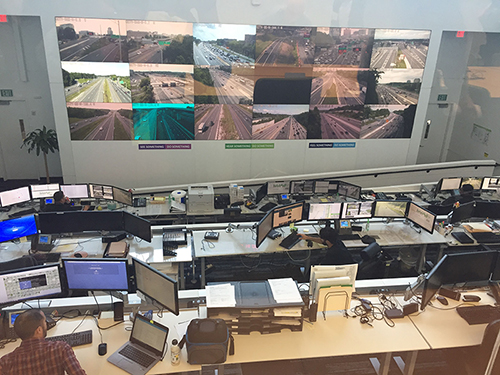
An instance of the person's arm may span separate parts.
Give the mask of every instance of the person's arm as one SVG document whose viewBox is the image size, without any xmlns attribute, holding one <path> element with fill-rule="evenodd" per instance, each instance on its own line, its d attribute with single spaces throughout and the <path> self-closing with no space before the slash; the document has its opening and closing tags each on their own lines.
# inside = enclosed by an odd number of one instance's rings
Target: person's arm
<svg viewBox="0 0 500 375">
<path fill-rule="evenodd" d="M 86 373 L 81 366 L 72 348 L 67 344 L 63 346 L 64 369 L 68 375 L 86 375 Z"/>
<path fill-rule="evenodd" d="M 324 240 L 319 237 L 313 237 L 305 235 L 306 234 L 299 233 L 298 236 L 303 240 L 309 240 L 320 244 L 324 244 Z"/>
</svg>

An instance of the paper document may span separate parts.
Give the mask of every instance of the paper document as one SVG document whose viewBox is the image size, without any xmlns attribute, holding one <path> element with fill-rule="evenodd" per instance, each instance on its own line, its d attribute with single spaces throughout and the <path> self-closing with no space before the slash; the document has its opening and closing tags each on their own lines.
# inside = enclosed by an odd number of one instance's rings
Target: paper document
<svg viewBox="0 0 500 375">
<path fill-rule="evenodd" d="M 301 317 L 302 315 L 302 308 L 300 307 L 283 307 L 281 308 L 274 308 L 273 310 L 275 318 L 276 317 Z"/>
<path fill-rule="evenodd" d="M 235 294 L 235 289 L 233 285 L 229 284 L 222 284 L 218 285 L 214 285 L 206 286 L 206 296 L 207 308 L 222 307 L 233 307 L 236 305 Z"/>
<path fill-rule="evenodd" d="M 301 303 L 302 299 L 296 283 L 292 278 L 286 278 L 282 279 L 269 279 L 268 281 L 272 291 L 273 297 L 277 303 Z"/>
<path fill-rule="evenodd" d="M 170 211 L 173 212 L 185 212 L 186 210 L 186 205 L 183 203 L 179 203 L 175 201 L 171 201 L 170 204 Z"/>
<path fill-rule="evenodd" d="M 484 223 L 467 223 L 469 224 L 464 224 L 462 225 L 467 231 L 472 233 L 475 232 L 490 232 L 492 231 L 490 227 Z"/>
</svg>

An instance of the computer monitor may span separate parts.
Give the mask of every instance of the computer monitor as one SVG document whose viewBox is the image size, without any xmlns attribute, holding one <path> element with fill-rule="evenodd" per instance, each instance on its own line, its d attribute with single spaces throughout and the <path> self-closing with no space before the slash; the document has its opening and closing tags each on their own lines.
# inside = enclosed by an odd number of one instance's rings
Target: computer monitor
<svg viewBox="0 0 500 375">
<path fill-rule="evenodd" d="M 157 304 L 166 309 L 179 316 L 178 286 L 176 281 L 152 267 L 144 262 L 132 257 L 133 265 L 135 273 L 135 279 L 137 291 L 141 293 L 146 297 L 152 300 L 153 304 Z"/>
<path fill-rule="evenodd" d="M 476 218 L 500 219 L 500 202 L 493 202 L 483 201 L 477 200 L 479 201 L 475 201 L 475 205 L 474 210 L 472 216 Z"/>
<path fill-rule="evenodd" d="M 338 190 L 338 182 L 336 181 L 322 180 L 316 180 L 314 184 L 314 194 L 321 194 L 336 193 Z"/>
<path fill-rule="evenodd" d="M 405 216 L 409 201 L 401 201 L 391 200 L 387 201 L 377 200 L 376 199 L 375 204 L 373 211 L 373 217 L 380 218 L 404 218 Z"/>
<path fill-rule="evenodd" d="M 34 185 L 30 185 L 32 199 L 47 198 L 52 198 L 54 194 L 55 193 L 60 190 L 60 186 L 57 182 L 53 184 Z"/>
<path fill-rule="evenodd" d="M 38 232 L 36 222 L 34 215 L 31 215 L 18 218 L 7 220 L 0 222 L 0 243 L 31 235 L 37 234 Z"/>
<path fill-rule="evenodd" d="M 151 229 L 151 222 L 145 219 L 133 214 L 127 212 L 123 212 L 123 230 L 150 243 L 152 238 Z"/>
<path fill-rule="evenodd" d="M 464 253 L 446 254 L 429 273 L 426 277 L 422 295 L 421 310 L 425 308 L 433 297 L 439 290 L 441 286 L 460 283 L 475 283 L 480 282 L 486 284 L 490 278 L 497 260 L 498 251 L 477 251 Z"/>
<path fill-rule="evenodd" d="M 300 202 L 298 203 L 294 203 L 286 205 L 276 207 L 272 210 L 273 222 L 273 228 L 276 228 L 288 225 L 302 220 L 303 210 L 304 206 L 304 202 Z"/>
<path fill-rule="evenodd" d="M 89 198 L 88 185 L 86 184 L 74 184 L 70 185 L 61 185 L 60 188 L 67 197 L 73 199 Z"/>
<path fill-rule="evenodd" d="M 38 221 L 40 233 L 45 234 L 70 233 L 75 233 L 89 231 L 124 231 L 123 215 L 123 211 L 64 211 L 62 212 L 40 212 L 38 215 Z"/>
<path fill-rule="evenodd" d="M 343 196 L 357 200 L 359 200 L 361 195 L 361 187 L 343 182 L 339 182 L 338 185 L 338 194 L 342 196 Z"/>
<path fill-rule="evenodd" d="M 121 189 L 116 187 L 112 187 L 113 195 L 113 199 L 118 202 L 127 205 L 132 206 L 133 202 L 132 193 L 126 190 Z"/>
<path fill-rule="evenodd" d="M 109 200 L 113 200 L 113 188 L 110 186 L 101 185 L 93 184 L 89 184 L 89 194 L 91 198 L 96 198 L 100 199 L 100 198 Z"/>
<path fill-rule="evenodd" d="M 39 299 L 55 295 L 61 293 L 62 289 L 58 264 L 52 264 L 50 265 L 38 266 L 20 269 L 4 272 L 0 274 L 0 305 L 10 305 L 31 299 Z"/>
<path fill-rule="evenodd" d="M 461 177 L 454 177 L 452 178 L 442 178 L 438 183 L 436 190 L 437 192 L 448 191 L 458 190 L 459 189 L 461 185 L 462 179 Z"/>
<path fill-rule="evenodd" d="M 484 177 L 483 180 L 481 188 L 483 190 L 493 190 L 500 189 L 500 177 Z"/>
<path fill-rule="evenodd" d="M 62 260 L 63 269 L 68 289 L 73 290 L 98 291 L 128 291 L 129 286 L 128 267 L 128 259 L 102 258 L 66 258 Z"/>
<path fill-rule="evenodd" d="M 474 212 L 475 208 L 476 202 L 472 201 L 474 202 L 470 202 L 462 204 L 461 204 L 457 207 L 453 208 L 453 210 L 449 220 L 451 224 L 458 223 L 473 217 Z"/>
<path fill-rule="evenodd" d="M 340 219 L 340 216 L 342 208 L 342 203 L 338 202 L 336 203 L 310 203 L 309 205 L 308 220 L 333 220 Z"/>
<path fill-rule="evenodd" d="M 256 247 L 258 248 L 265 239 L 269 232 L 273 229 L 272 226 L 272 222 L 273 218 L 272 211 L 269 211 L 259 222 L 256 226 Z"/>
<path fill-rule="evenodd" d="M 429 211 L 419 206 L 413 202 L 411 202 L 407 211 L 406 218 L 423 229 L 431 234 L 433 233 L 436 220 L 436 215 Z"/>
<path fill-rule="evenodd" d="M 267 183 L 266 183 L 259 187 L 260 188 L 256 191 L 256 195 L 255 202 L 257 204 L 265 198 L 267 194 Z"/>
<path fill-rule="evenodd" d="M 343 205 L 341 216 L 342 219 L 351 219 L 372 218 L 373 201 L 368 201 L 366 202 L 344 202 Z"/>
<path fill-rule="evenodd" d="M 0 192 L 0 207 L 4 207 L 32 200 L 31 199 L 29 188 L 27 186 L 19 188 L 2 192 Z"/>
<path fill-rule="evenodd" d="M 305 194 L 312 195 L 314 192 L 314 181 L 312 180 L 303 180 L 299 181 L 292 181 L 290 187 L 290 193 L 293 194 Z"/>
<path fill-rule="evenodd" d="M 469 177 L 465 178 L 462 178 L 462 181 L 460 187 L 461 187 L 466 184 L 469 184 L 473 186 L 474 190 L 480 190 L 482 186 L 483 180 L 483 178 L 475 177 Z"/>
<path fill-rule="evenodd" d="M 267 185 L 267 195 L 273 195 L 288 194 L 290 191 L 290 181 L 276 181 L 272 182 L 268 182 Z"/>
</svg>

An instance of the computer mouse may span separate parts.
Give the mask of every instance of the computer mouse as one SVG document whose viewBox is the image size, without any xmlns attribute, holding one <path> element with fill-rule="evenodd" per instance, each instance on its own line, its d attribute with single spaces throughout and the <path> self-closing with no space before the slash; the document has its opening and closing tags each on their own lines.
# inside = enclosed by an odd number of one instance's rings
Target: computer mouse
<svg viewBox="0 0 500 375">
<path fill-rule="evenodd" d="M 365 244 L 370 244 L 376 241 L 375 240 L 373 237 L 372 237 L 368 235 L 364 235 L 361 239 L 361 241 Z"/>
<path fill-rule="evenodd" d="M 107 344 L 105 343 L 101 343 L 100 345 L 99 343 L 98 350 L 98 354 L 101 356 L 103 356 L 107 354 Z"/>
<path fill-rule="evenodd" d="M 311 240 L 307 240 L 307 245 L 308 247 L 312 247 L 313 245 L 312 241 Z"/>
<path fill-rule="evenodd" d="M 74 253 L 74 257 L 77 258 L 82 258 L 82 254 L 77 252 L 78 253 Z"/>
<path fill-rule="evenodd" d="M 448 305 L 448 301 L 445 297 L 441 296 L 437 296 L 436 299 L 443 305 Z"/>
</svg>

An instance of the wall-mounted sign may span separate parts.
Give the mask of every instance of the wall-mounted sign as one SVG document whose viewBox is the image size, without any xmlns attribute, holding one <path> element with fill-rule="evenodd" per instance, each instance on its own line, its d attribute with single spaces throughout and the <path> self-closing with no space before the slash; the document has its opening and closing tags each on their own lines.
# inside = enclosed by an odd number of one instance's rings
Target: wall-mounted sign
<svg viewBox="0 0 500 375">
<path fill-rule="evenodd" d="M 0 96 L 3 97 L 13 97 L 13 90 L 11 89 L 0 89 Z"/>
</svg>

